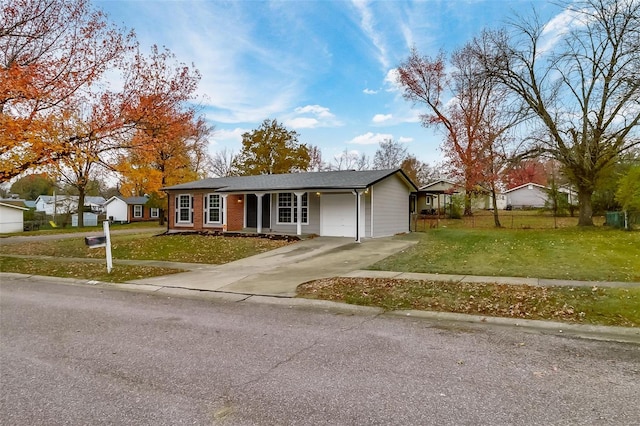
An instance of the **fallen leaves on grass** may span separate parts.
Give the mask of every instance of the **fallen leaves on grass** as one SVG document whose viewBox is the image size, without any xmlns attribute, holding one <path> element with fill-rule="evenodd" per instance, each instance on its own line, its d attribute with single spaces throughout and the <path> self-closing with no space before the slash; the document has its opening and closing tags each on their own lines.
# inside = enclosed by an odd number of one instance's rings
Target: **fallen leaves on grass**
<svg viewBox="0 0 640 426">
<path fill-rule="evenodd" d="M 0 272 L 12 272 L 33 275 L 38 275 L 93 280 L 108 282 L 124 282 L 132 280 L 184 272 L 183 270 L 171 268 L 131 265 L 114 265 L 112 272 L 108 275 L 105 263 L 67 261 L 55 259 L 50 260 L 46 259 L 40 259 L 36 260 L 30 259 L 4 257 L 0 256 Z"/>
<path fill-rule="evenodd" d="M 303 284 L 298 287 L 298 293 L 300 297 L 338 301 L 354 304 L 381 307 L 387 310 L 413 309 L 515 318 L 540 319 L 574 322 L 583 322 L 636 327 L 640 325 L 640 289 L 635 289 L 584 287 L 545 287 L 488 283 L 466 283 L 388 279 L 346 278 L 329 278 Z"/>
</svg>

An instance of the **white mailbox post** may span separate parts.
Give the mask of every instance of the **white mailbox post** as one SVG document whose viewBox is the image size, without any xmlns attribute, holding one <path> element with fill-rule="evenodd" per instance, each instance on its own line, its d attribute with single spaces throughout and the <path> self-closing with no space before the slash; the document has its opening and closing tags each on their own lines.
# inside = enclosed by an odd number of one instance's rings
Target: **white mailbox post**
<svg viewBox="0 0 640 426">
<path fill-rule="evenodd" d="M 106 256 L 107 272 L 110 273 L 113 267 L 112 260 L 111 245 L 110 240 L 109 221 L 103 221 L 103 226 L 104 236 L 95 236 L 85 237 L 85 244 L 90 248 L 94 248 L 105 247 Z"/>
</svg>

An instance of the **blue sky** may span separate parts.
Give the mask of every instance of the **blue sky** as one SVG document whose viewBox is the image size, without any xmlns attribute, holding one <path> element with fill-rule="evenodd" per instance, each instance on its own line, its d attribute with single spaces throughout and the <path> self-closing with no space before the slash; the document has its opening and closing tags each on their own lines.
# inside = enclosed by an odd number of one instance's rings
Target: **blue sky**
<svg viewBox="0 0 640 426">
<path fill-rule="evenodd" d="M 218 1 L 95 0 L 95 5 L 107 12 L 113 22 L 135 31 L 142 46 L 147 48 L 153 44 L 168 47 L 182 62 L 195 64 L 202 74 L 198 92 L 204 115 L 215 128 L 210 140 L 211 153 L 224 149 L 240 152 L 242 133 L 257 128 L 264 119 L 273 118 L 299 133 L 300 142 L 319 146 L 327 163 L 346 149 L 373 156 L 381 139 L 390 138 L 406 144 L 409 152 L 432 165 L 441 161 L 440 145 L 441 135 L 419 125 L 418 114 L 423 111 L 404 100 L 396 86 L 393 71 L 408 55 L 414 44 L 422 54 L 435 55 L 441 50 L 449 52 L 461 46 L 483 28 L 500 26 L 515 14 L 527 16 L 535 9 L 543 21 L 551 19 L 562 11 L 547 1 L 501 0 L 345 1 Z"/>
</svg>

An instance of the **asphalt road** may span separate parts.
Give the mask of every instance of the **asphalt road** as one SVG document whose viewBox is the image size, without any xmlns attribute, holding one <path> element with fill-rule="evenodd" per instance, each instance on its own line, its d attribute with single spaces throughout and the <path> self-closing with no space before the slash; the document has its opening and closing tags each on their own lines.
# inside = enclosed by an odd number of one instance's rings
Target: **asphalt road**
<svg viewBox="0 0 640 426">
<path fill-rule="evenodd" d="M 480 324 L 464 326 L 443 322 L 241 302 L 188 299 L 96 288 L 3 278 L 0 287 L 0 353 L 1 377 L 0 424 L 5 425 L 49 425 L 124 424 L 146 425 L 213 424 L 242 425 L 298 425 L 557 424 L 637 424 L 640 417 L 640 345 L 592 341 L 532 333 Z"/>
</svg>

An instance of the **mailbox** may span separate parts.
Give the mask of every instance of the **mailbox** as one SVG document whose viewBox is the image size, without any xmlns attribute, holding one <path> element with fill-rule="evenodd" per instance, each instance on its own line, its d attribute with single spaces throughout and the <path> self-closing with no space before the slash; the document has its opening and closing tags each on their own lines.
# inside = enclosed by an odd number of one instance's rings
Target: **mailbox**
<svg viewBox="0 0 640 426">
<path fill-rule="evenodd" d="M 105 247 L 106 245 L 106 236 L 92 236 L 88 237 L 85 237 L 85 244 L 90 248 L 94 248 Z"/>
</svg>

